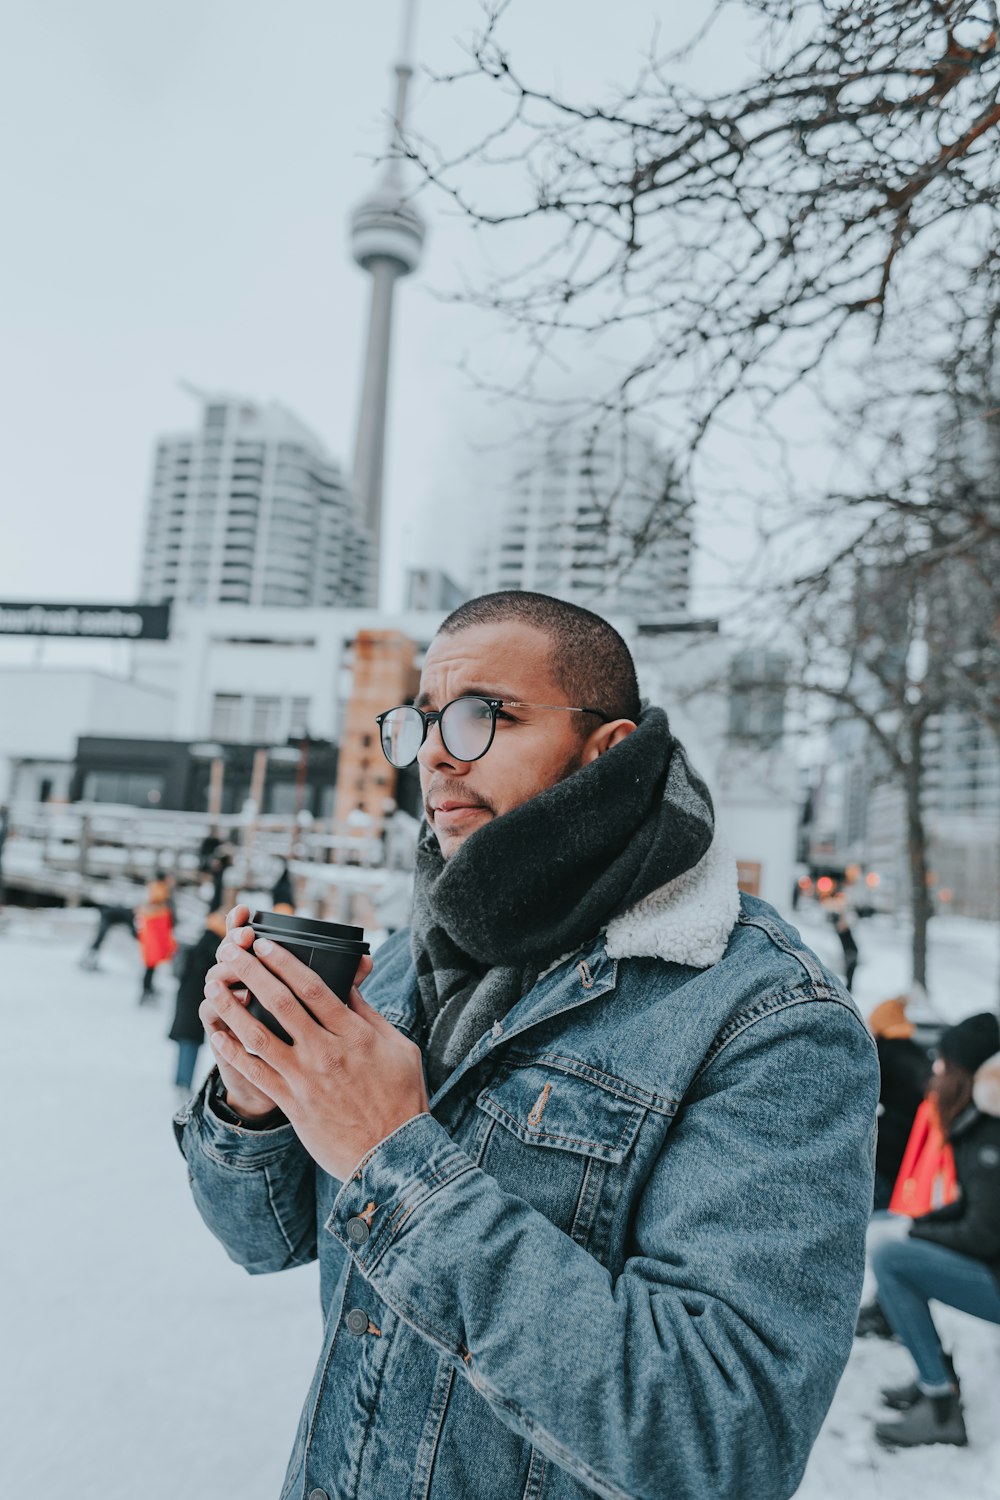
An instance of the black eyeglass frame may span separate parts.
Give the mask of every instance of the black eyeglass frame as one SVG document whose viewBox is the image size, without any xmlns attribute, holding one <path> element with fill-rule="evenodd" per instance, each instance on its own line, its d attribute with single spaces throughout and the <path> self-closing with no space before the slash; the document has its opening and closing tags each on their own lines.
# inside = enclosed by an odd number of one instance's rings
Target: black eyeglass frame
<svg viewBox="0 0 1000 1500">
<path fill-rule="evenodd" d="M 458 755 L 448 745 L 442 730 L 439 726 L 442 742 L 447 753 L 464 764 L 470 764 L 484 756 L 492 745 L 496 729 L 497 714 L 501 708 L 525 708 L 596 715 L 605 723 L 613 722 L 601 711 L 592 708 L 563 705 L 547 705 L 488 697 L 476 694 L 463 694 L 445 704 L 441 710 L 431 711 L 422 710 L 411 704 L 397 705 L 374 717 L 380 731 L 380 744 L 386 759 L 395 769 L 404 769 L 415 762 L 432 724 L 436 722 L 440 725 L 443 716 L 453 704 L 463 701 L 473 701 L 486 704 L 490 711 L 491 719 L 489 736 L 486 746 L 478 755 L 467 759 Z M 386 750 L 381 732 L 383 721 L 400 708 L 407 708 L 418 714 L 423 722 L 423 730 L 420 742 L 412 758 L 401 766 L 391 760 Z"/>
</svg>

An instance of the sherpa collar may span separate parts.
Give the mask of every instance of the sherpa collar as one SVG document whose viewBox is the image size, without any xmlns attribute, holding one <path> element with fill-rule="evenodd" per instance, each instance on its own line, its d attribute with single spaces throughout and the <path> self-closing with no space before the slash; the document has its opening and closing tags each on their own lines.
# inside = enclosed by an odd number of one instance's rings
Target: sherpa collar
<svg viewBox="0 0 1000 1500">
<path fill-rule="evenodd" d="M 740 910 L 735 860 L 717 829 L 707 853 L 689 870 L 660 887 L 608 924 L 605 950 L 611 958 L 654 957 L 700 969 L 711 967 L 722 958 Z"/>
</svg>

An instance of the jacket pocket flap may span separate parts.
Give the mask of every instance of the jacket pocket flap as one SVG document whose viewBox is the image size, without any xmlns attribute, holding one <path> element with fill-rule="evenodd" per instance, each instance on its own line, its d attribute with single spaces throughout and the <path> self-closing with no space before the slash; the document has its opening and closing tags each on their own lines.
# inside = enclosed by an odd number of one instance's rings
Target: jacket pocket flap
<svg viewBox="0 0 1000 1500">
<path fill-rule="evenodd" d="M 576 1153 L 614 1163 L 621 1162 L 634 1142 L 646 1112 L 645 1108 L 611 1093 L 588 1080 L 548 1068 L 535 1066 L 517 1068 L 478 1095 L 477 1106 L 520 1140 L 530 1144 Z"/>
</svg>

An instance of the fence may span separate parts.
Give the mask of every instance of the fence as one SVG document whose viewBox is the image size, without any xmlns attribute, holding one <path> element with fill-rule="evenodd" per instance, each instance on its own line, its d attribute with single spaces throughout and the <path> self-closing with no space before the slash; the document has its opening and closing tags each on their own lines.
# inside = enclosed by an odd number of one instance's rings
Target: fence
<svg viewBox="0 0 1000 1500">
<path fill-rule="evenodd" d="M 345 909 L 344 894 L 362 890 L 376 897 L 389 872 L 405 870 L 412 862 L 416 823 L 404 814 L 395 814 L 384 838 L 375 836 L 359 819 L 344 828 L 330 822 L 306 824 L 282 817 L 245 815 L 211 818 L 206 814 L 150 810 L 100 803 L 14 804 L 2 856 L 6 890 L 61 901 L 68 905 L 129 903 L 158 870 L 172 875 L 177 889 L 195 889 L 207 878 L 199 868 L 199 848 L 211 832 L 233 846 L 232 865 L 226 873 L 226 892 L 269 890 L 280 870 L 282 858 L 288 860 L 297 886 L 315 907 Z"/>
</svg>

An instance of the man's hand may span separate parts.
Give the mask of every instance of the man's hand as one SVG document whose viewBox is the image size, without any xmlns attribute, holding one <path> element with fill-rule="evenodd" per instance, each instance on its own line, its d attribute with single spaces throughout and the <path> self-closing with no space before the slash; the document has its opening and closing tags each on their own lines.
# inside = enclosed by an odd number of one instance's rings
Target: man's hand
<svg viewBox="0 0 1000 1500">
<path fill-rule="evenodd" d="M 249 1122 L 264 1118 L 275 1110 L 275 1101 L 249 1083 L 241 1073 L 224 1061 L 217 1050 L 216 1057 L 228 1104 L 236 1113 Z M 216 1000 L 218 993 L 212 981 L 212 995 L 208 992 L 213 970 L 206 978 L 206 996 L 199 1008 L 199 1014 L 211 1042 L 213 1035 L 227 1033 L 229 1029 L 221 1015 Z M 228 913 L 226 921 L 228 941 L 235 942 L 242 948 L 248 948 L 253 939 L 252 929 L 246 926 L 250 916 L 249 908 L 241 905 L 234 908 Z M 232 1000 L 244 1007 L 248 1004 L 249 994 L 244 985 L 231 992 Z"/>
<path fill-rule="evenodd" d="M 218 953 L 219 963 L 207 976 L 206 997 L 219 1021 L 209 1035 L 224 1077 L 238 1075 L 240 1099 L 244 1090 L 282 1109 L 311 1157 L 332 1176 L 344 1181 L 362 1158 L 403 1123 L 429 1109 L 420 1049 L 366 1003 L 355 984 L 345 1005 L 312 971 L 280 946 L 266 939 L 253 940 L 252 930 L 234 922 Z M 232 990 L 246 988 L 273 1014 L 292 1039 L 292 1045 L 282 1042 L 245 1010 L 245 1003 Z M 363 959 L 359 979 L 371 971 L 371 958 Z M 234 1110 L 244 1112 L 226 1083 Z"/>
</svg>

